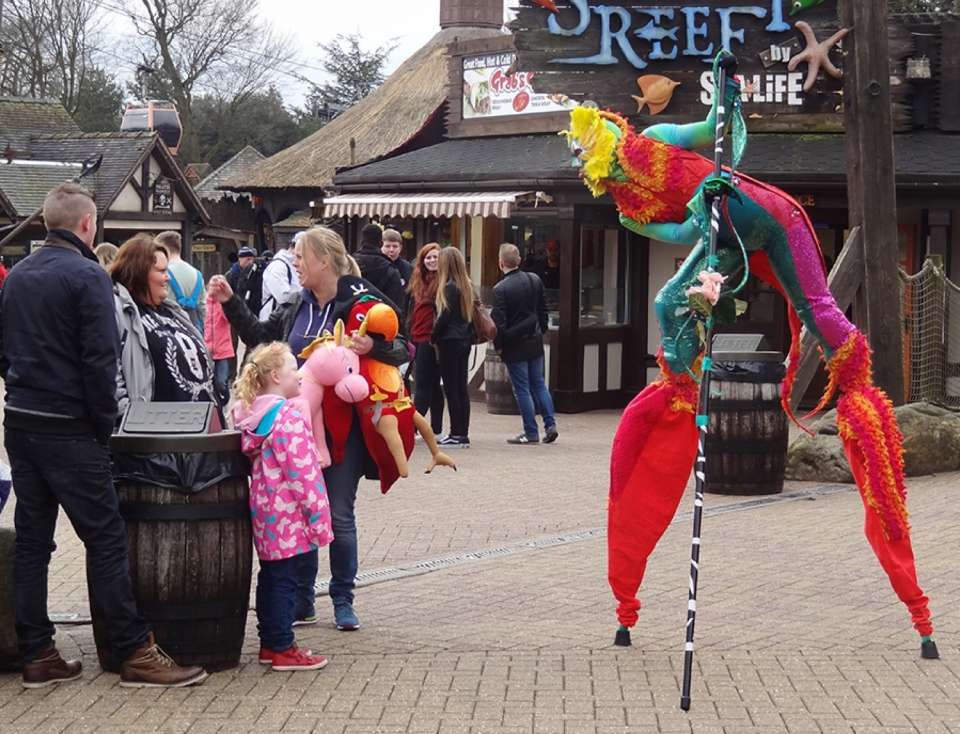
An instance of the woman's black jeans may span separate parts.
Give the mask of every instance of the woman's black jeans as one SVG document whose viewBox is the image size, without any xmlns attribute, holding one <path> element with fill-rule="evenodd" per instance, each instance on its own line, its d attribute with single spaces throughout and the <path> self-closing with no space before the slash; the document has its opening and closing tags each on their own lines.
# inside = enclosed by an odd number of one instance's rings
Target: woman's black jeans
<svg viewBox="0 0 960 734">
<path fill-rule="evenodd" d="M 415 381 L 414 402 L 416 411 L 425 417 L 429 413 L 432 431 L 438 436 L 442 433 L 443 423 L 443 414 L 445 401 L 441 383 L 441 375 L 436 349 L 428 342 L 416 343 L 416 353 L 414 367 L 414 377 Z"/>
<path fill-rule="evenodd" d="M 468 366 L 471 344 L 457 341 L 442 341 L 438 343 L 439 351 L 439 365 L 450 416 L 450 436 L 465 438 L 469 437 L 470 407 L 468 388 Z"/>
</svg>

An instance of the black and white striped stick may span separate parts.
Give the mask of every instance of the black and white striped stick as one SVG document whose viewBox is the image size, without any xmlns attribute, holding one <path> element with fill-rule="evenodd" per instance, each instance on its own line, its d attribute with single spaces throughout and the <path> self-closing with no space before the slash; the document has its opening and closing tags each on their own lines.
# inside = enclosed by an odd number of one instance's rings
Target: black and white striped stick
<svg viewBox="0 0 960 734">
<path fill-rule="evenodd" d="M 706 465 L 705 442 L 708 430 L 708 417 L 712 359 L 713 317 L 707 321 L 706 339 L 697 415 L 698 450 L 695 468 L 695 494 L 689 589 L 681 702 L 682 710 L 689 711 L 691 703 L 691 690 L 699 565 Z M 724 133 L 727 117 L 725 94 L 728 73 L 735 69 L 736 59 L 732 55 L 721 58 L 715 93 L 719 95 L 717 106 L 714 157 L 714 177 L 720 177 L 722 173 Z M 712 197 L 710 233 L 707 252 L 707 272 L 713 272 L 716 255 L 723 193 Z"/>
</svg>

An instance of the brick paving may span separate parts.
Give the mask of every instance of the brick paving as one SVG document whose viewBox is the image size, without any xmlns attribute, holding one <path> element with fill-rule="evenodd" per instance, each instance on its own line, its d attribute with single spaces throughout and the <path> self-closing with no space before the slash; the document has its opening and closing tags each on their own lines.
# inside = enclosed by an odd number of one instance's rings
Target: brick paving
<svg viewBox="0 0 960 734">
<path fill-rule="evenodd" d="M 44 691 L 23 691 L 16 676 L 0 676 L 0 732 L 265 732 L 539 734 L 678 732 L 713 734 L 960 732 L 960 579 L 952 561 L 960 542 L 960 509 L 948 500 L 956 493 L 960 474 L 910 480 L 910 502 L 922 582 L 931 598 L 942 661 L 920 661 L 916 635 L 861 535 L 862 507 L 854 491 L 836 491 L 744 509 L 741 498 L 708 497 L 708 507 L 731 506 L 705 521 L 693 710 L 685 715 L 678 707 L 689 549 L 689 521 L 674 523 L 651 560 L 633 649 L 612 648 L 613 604 L 605 579 L 605 544 L 601 536 L 458 564 L 415 577 L 377 583 L 358 591 L 357 607 L 365 626 L 356 633 L 338 633 L 326 618 L 315 628 L 297 630 L 300 643 L 329 656 L 330 666 L 316 673 L 273 673 L 256 664 L 255 618 L 252 614 L 241 668 L 212 676 L 201 688 L 171 691 L 127 691 L 97 667 L 89 626 L 61 627 L 58 640 L 65 653 L 84 655 L 84 681 Z M 472 450 L 459 453 L 461 472 L 417 476 L 382 498 L 372 484 L 363 487 L 359 508 L 362 571 L 600 527 L 604 523 L 607 450 L 616 417 L 611 412 L 561 417 L 562 438 L 556 446 L 506 447 L 501 440 L 517 431 L 517 419 L 488 416 L 475 404 Z M 82 550 L 66 522 L 61 525 L 51 579 L 51 611 L 85 611 Z M 13 522 L 8 508 L 0 524 Z M 788 490 L 812 487 L 789 483 Z"/>
</svg>

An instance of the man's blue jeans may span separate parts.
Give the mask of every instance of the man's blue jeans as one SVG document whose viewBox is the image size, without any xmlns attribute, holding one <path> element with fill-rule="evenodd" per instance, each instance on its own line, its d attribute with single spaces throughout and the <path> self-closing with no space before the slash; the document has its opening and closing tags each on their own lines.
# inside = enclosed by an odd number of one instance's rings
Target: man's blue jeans
<svg viewBox="0 0 960 734">
<path fill-rule="evenodd" d="M 318 553 L 315 549 L 307 553 L 276 561 L 260 561 L 256 592 L 256 606 L 259 636 L 262 646 L 276 652 L 282 652 L 291 648 L 294 644 L 293 623 L 297 616 L 296 612 L 300 601 L 300 578 L 312 568 L 316 573 Z"/>
<path fill-rule="evenodd" d="M 556 426 L 553 401 L 544 379 L 544 356 L 532 360 L 507 363 L 514 394 L 522 415 L 524 433 L 530 440 L 539 439 L 539 435 L 536 417 L 538 413 L 542 416 L 545 430 Z"/>
<path fill-rule="evenodd" d="M 355 504 L 359 481 L 364 473 L 365 447 L 358 417 L 354 415 L 354 423 L 348 438 L 343 462 L 332 465 L 323 471 L 330 508 L 334 539 L 329 548 L 331 577 L 329 594 L 333 602 L 345 601 L 352 603 L 354 597 L 353 593 L 358 567 L 358 555 Z M 303 563 L 298 572 L 298 607 L 295 618 L 302 619 L 315 613 L 313 602 L 319 561 L 314 553 L 312 565 Z"/>
</svg>

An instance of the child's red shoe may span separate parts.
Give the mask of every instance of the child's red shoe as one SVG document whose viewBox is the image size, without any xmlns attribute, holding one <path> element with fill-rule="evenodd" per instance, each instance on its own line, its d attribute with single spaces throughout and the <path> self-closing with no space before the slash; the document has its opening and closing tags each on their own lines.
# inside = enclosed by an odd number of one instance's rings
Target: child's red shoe
<svg viewBox="0 0 960 734">
<path fill-rule="evenodd" d="M 313 655 L 309 651 L 305 651 L 294 646 L 284 652 L 273 652 L 272 671 L 301 671 L 318 670 L 324 668 L 328 662 L 326 658 L 320 655 Z"/>
</svg>

